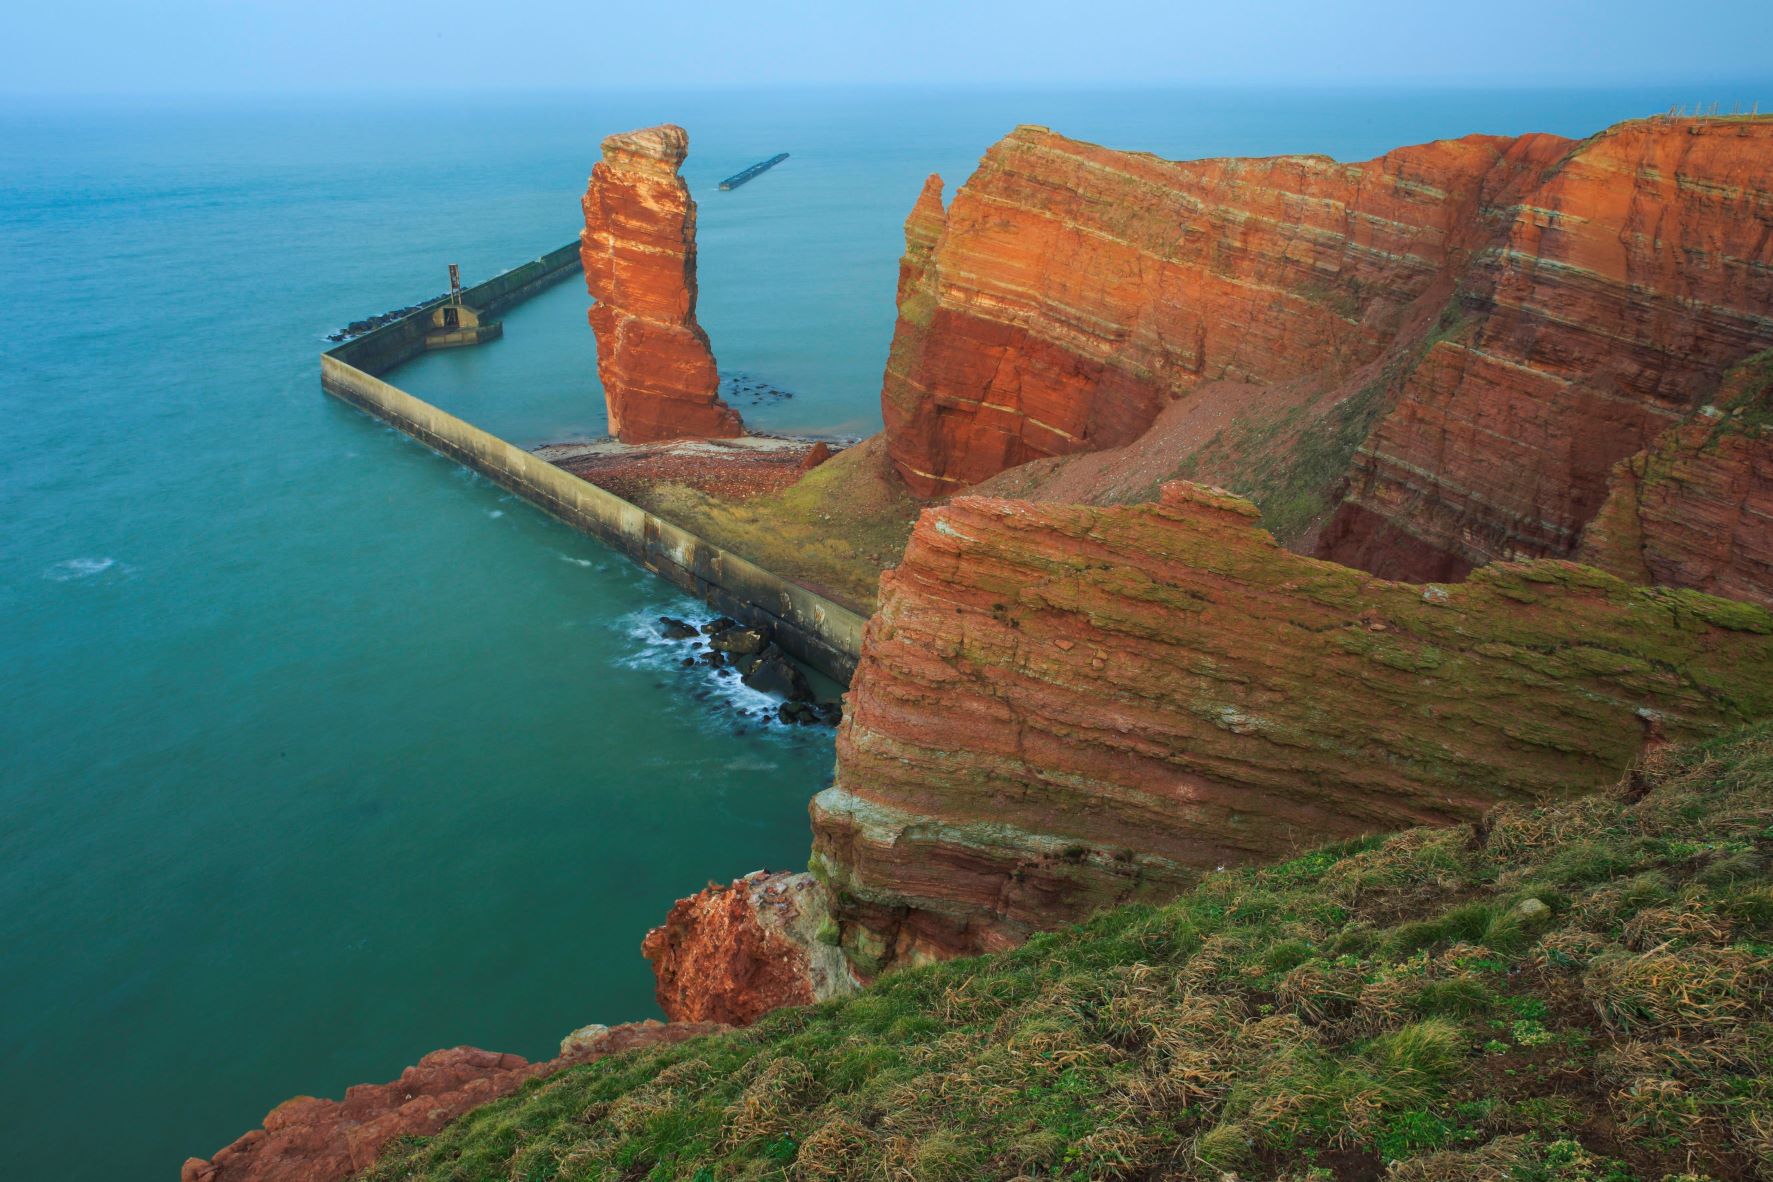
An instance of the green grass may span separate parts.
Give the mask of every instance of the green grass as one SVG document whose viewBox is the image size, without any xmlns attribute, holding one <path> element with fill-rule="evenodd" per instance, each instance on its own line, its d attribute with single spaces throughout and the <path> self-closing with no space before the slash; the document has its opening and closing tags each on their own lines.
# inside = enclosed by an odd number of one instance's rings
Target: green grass
<svg viewBox="0 0 1773 1182">
<path fill-rule="evenodd" d="M 574 1068 L 460 1119 L 434 1138 L 398 1145 L 367 1176 L 377 1182 L 512 1179 L 1200 1179 L 1387 1179 L 1393 1182 L 1619 1182 L 1693 1176 L 1773 1179 L 1773 726 L 1761 726 L 1704 746 L 1659 756 L 1618 790 L 1551 807 L 1503 807 L 1477 826 L 1416 830 L 1328 849 L 1270 868 L 1218 873 L 1172 905 L 1119 909 L 1003 954 L 899 972 L 853 998 L 773 1015 L 750 1029 Z"/>
</svg>

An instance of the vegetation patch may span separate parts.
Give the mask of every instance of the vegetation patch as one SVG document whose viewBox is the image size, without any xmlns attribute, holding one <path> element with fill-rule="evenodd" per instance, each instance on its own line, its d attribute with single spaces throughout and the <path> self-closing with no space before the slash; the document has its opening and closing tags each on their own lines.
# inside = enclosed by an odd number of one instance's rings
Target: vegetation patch
<svg viewBox="0 0 1773 1182">
<path fill-rule="evenodd" d="M 903 971 L 848 999 L 772 1015 L 754 1028 L 575 1067 L 459 1119 L 436 1137 L 402 1143 L 365 1176 L 377 1182 L 507 1179 L 1138 1179 L 1441 1182 L 1612 1182 L 1773 1177 L 1773 724 L 1700 746 L 1652 756 L 1614 791 L 1548 807 L 1502 806 L 1479 824 L 1345 843 L 1273 867 L 1217 873 L 1171 905 L 1122 908 L 1002 954 Z"/>
<path fill-rule="evenodd" d="M 681 484 L 660 484 L 633 494 L 632 500 L 644 508 L 780 576 L 807 587 L 864 615 L 873 614 L 881 571 L 899 563 L 920 507 L 892 470 L 883 436 L 875 436 L 834 456 L 783 491 L 736 501 L 724 500 Z"/>
</svg>

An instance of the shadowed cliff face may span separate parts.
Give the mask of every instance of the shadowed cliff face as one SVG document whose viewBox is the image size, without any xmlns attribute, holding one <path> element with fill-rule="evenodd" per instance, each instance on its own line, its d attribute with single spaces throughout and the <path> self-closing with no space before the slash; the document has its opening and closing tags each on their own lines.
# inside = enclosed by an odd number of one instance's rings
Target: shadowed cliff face
<svg viewBox="0 0 1773 1182">
<path fill-rule="evenodd" d="M 1773 120 L 1654 120 L 1624 125 L 1577 144 L 1554 136 L 1475 137 L 1404 148 L 1359 165 L 1312 157 L 1172 162 L 1071 141 L 1041 128 L 1021 127 L 991 149 L 945 213 L 933 179 L 907 222 L 898 325 L 882 391 L 892 458 L 918 496 L 948 495 L 1027 461 L 1139 445 L 1166 407 L 1204 395 L 1209 433 L 1151 442 L 1172 475 L 1211 480 L 1259 497 L 1289 544 L 1393 577 L 1452 578 L 1494 559 L 1570 555 L 1607 494 L 1608 472 L 1706 402 L 1728 368 L 1773 342 Z"/>
<path fill-rule="evenodd" d="M 1324 839 L 1475 818 L 1497 800 L 1569 795 L 1613 782 L 1648 740 L 1695 737 L 1773 711 L 1773 617 L 1762 609 L 1689 592 L 1632 587 L 1599 571 L 1559 561 L 1492 564 L 1456 586 L 1400 584 L 1284 550 L 1261 528 L 1248 501 L 1177 482 L 1156 503 L 1108 508 L 965 497 L 923 513 L 901 566 L 886 575 L 839 737 L 837 783 L 814 799 L 815 870 L 831 887 L 846 949 L 861 969 L 1000 947 L 1116 902 L 1167 897 L 1216 866 L 1268 859 Z"/>
<path fill-rule="evenodd" d="M 605 138 L 602 161 L 595 164 L 583 202 L 586 226 L 581 236 L 581 254 L 588 290 L 597 301 L 588 314 L 598 345 L 599 373 L 604 387 L 611 433 L 628 444 L 686 437 L 730 438 L 744 433 L 738 415 L 718 398 L 718 374 L 708 339 L 696 319 L 696 207 L 677 171 L 687 153 L 688 137 L 682 128 L 669 124 Z"/>
</svg>

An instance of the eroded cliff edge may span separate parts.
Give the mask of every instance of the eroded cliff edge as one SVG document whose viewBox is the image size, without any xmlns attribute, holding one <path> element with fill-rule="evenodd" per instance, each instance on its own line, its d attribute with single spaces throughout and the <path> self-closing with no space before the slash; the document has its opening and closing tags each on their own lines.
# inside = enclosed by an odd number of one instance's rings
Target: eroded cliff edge
<svg viewBox="0 0 1773 1182">
<path fill-rule="evenodd" d="M 1136 484 L 1097 472 L 1100 500 L 1145 500 L 1163 478 L 1186 477 L 1250 494 L 1287 544 L 1391 577 L 1452 579 L 1489 560 L 1570 556 L 1608 494 L 1609 472 L 1713 399 L 1728 368 L 1773 345 L 1773 119 L 1651 120 L 1623 124 L 1579 142 L 1548 135 L 1476 136 L 1404 148 L 1356 165 L 1313 156 L 1173 162 L 1078 142 L 1037 127 L 1021 127 L 994 146 L 945 211 L 933 177 L 907 222 L 897 327 L 881 395 L 892 457 L 911 490 L 926 498 L 955 493 L 1015 466 L 1058 456 L 1003 490 L 1036 497 L 1073 455 L 1117 448 L 1145 475 Z"/>
<path fill-rule="evenodd" d="M 1559 560 L 1490 564 L 1459 585 L 1397 583 L 1281 548 L 1242 498 L 1178 481 L 1157 502 L 1107 508 L 966 497 L 924 512 L 900 567 L 886 576 L 839 734 L 837 781 L 813 801 L 814 870 L 832 890 L 843 946 L 864 974 L 902 963 L 995 949 L 1115 903 L 1168 898 L 1216 867 L 1266 860 L 1327 839 L 1477 818 L 1498 801 L 1548 798 L 1612 784 L 1648 743 L 1699 736 L 1773 712 L 1773 613 L 1686 590 L 1634 587 L 1601 571 Z"/>
</svg>

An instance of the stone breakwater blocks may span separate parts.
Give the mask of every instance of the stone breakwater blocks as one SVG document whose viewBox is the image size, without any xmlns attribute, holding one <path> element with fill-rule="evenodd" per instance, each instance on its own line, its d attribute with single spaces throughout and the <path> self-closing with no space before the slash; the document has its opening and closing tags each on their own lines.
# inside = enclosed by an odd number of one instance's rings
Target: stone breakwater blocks
<svg viewBox="0 0 1773 1182">
<path fill-rule="evenodd" d="M 881 402 L 894 463 L 918 496 L 948 495 L 1026 461 L 1127 445 L 1171 402 L 1215 381 L 1255 385 L 1238 407 L 1268 466 L 1304 463 L 1313 494 L 1330 496 L 1351 476 L 1347 500 L 1323 534 L 1321 554 L 1391 577 L 1441 580 L 1497 558 L 1567 557 L 1605 497 L 1611 468 L 1712 398 L 1726 369 L 1773 344 L 1772 120 L 1649 120 L 1623 124 L 1579 143 L 1550 135 L 1474 136 L 1398 149 L 1361 164 L 1308 156 L 1175 162 L 1069 140 L 1041 127 L 1021 127 L 992 147 L 945 211 L 933 177 L 906 222 L 898 317 Z M 1286 431 L 1285 413 L 1314 417 L 1363 393 L 1372 406 L 1330 454 L 1319 431 Z M 1252 472 L 1231 462 L 1211 477 L 1237 486 Z M 1265 417 L 1263 402 L 1286 384 L 1278 409 Z"/>
<path fill-rule="evenodd" d="M 696 206 L 678 172 L 689 145 L 686 131 L 668 124 L 605 138 L 602 161 L 594 166 L 583 202 L 585 225 L 581 240 L 581 257 L 588 290 L 596 301 L 588 316 L 597 340 L 599 373 L 604 387 L 611 433 L 627 444 L 686 437 L 736 437 L 744 432 L 738 415 L 718 397 L 719 379 L 709 340 L 696 319 Z"/>
<path fill-rule="evenodd" d="M 836 784 L 814 799 L 814 870 L 831 889 L 845 947 L 860 970 L 996 948 L 1118 902 L 1168 898 L 1214 867 L 1273 859 L 1335 838 L 1475 818 L 1498 800 L 1552 798 L 1613 784 L 1650 739 L 1691 740 L 1773 712 L 1773 613 L 1691 591 L 1631 586 L 1604 572 L 1558 560 L 1491 564 L 1455 586 L 1396 583 L 1280 548 L 1241 497 L 1180 482 L 1164 486 L 1161 502 L 1104 508 L 963 497 L 922 514 L 901 565 L 886 573 L 838 736 Z"/>
</svg>

